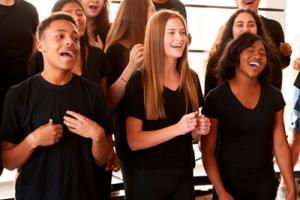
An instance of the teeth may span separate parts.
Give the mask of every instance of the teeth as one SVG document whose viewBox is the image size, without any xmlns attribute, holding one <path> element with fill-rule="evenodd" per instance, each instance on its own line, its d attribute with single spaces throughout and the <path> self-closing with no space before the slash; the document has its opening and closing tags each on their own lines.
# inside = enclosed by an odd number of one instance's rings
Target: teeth
<svg viewBox="0 0 300 200">
<path fill-rule="evenodd" d="M 250 65 L 255 67 L 257 68 L 261 65 L 259 63 L 254 61 L 250 61 L 249 64 Z"/>
<path fill-rule="evenodd" d="M 183 46 L 179 45 L 171 45 L 171 47 L 176 48 L 181 48 Z"/>
</svg>

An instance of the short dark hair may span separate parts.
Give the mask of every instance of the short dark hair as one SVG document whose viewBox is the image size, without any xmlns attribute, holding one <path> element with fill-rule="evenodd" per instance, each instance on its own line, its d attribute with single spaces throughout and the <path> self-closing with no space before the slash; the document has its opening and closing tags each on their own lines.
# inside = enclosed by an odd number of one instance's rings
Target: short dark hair
<svg viewBox="0 0 300 200">
<path fill-rule="evenodd" d="M 227 81 L 231 79 L 235 76 L 236 67 L 240 64 L 240 55 L 243 50 L 249 47 L 255 43 L 257 41 L 261 41 L 263 44 L 266 51 L 267 63 L 263 71 L 259 74 L 258 78 L 260 81 L 264 81 L 267 82 L 269 78 L 270 68 L 268 62 L 270 56 L 269 49 L 269 48 L 266 42 L 259 36 L 252 33 L 247 32 L 242 34 L 235 39 L 228 43 L 223 54 L 220 59 L 218 63 L 217 70 L 220 77 L 222 81 Z"/>
<path fill-rule="evenodd" d="M 75 19 L 70 15 L 66 13 L 62 12 L 56 12 L 58 13 L 53 13 L 48 17 L 42 21 L 39 25 L 37 29 L 37 36 L 39 40 L 41 39 L 44 32 L 47 27 L 54 21 L 61 20 L 65 20 L 71 22 L 75 26 L 77 27 Z"/>
</svg>

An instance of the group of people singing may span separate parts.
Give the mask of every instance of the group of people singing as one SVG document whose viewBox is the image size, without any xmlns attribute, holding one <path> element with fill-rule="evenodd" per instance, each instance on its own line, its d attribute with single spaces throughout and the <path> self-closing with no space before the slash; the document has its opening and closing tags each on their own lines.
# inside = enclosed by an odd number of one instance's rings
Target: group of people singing
<svg viewBox="0 0 300 200">
<path fill-rule="evenodd" d="M 285 102 L 281 93 L 282 71 L 290 62 L 291 46 L 284 42 L 284 36 L 280 23 L 258 15 L 259 0 L 236 0 L 238 8 L 220 30 L 208 58 L 203 96 L 198 75 L 188 65 L 188 46 L 191 41 L 186 22 L 186 12 L 182 3 L 176 0 L 122 0 L 112 25 L 108 21 L 109 2 L 105 0 L 57 0 L 52 9 L 52 14 L 38 24 L 37 12 L 31 4 L 22 0 L 0 0 L 0 22 L 7 30 L 0 33 L 0 66 L 4 76 L 12 80 L 1 88 L 1 124 L 0 128 L 1 150 L 1 165 L 10 170 L 18 169 L 15 198 L 19 200 L 106 200 L 110 199 L 111 171 L 122 171 L 126 200 L 194 200 L 193 170 L 195 166 L 193 143 L 198 143 L 203 155 L 203 166 L 214 188 L 212 199 L 227 200 L 270 200 L 279 199 L 296 200 L 296 190 L 292 167 L 300 152 L 290 151 L 286 136 L 283 117 Z M 275 177 L 273 158 L 275 158 L 282 175 L 279 191 L 284 193 L 277 194 L 278 183 Z M 295 98 L 295 111 L 300 111 L 299 90 Z M 299 133 L 299 116 L 293 123 Z M 294 67 L 300 66 L 297 59 Z"/>
</svg>

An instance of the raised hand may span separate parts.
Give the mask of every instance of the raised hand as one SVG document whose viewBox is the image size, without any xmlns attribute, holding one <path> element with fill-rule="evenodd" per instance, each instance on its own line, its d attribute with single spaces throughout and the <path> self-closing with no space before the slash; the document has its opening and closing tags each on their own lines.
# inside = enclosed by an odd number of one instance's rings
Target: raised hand
<svg viewBox="0 0 300 200">
<path fill-rule="evenodd" d="M 128 66 L 132 67 L 136 69 L 136 68 L 140 67 L 141 63 L 143 62 L 143 58 L 144 48 L 143 44 L 137 44 L 133 46 L 130 52 L 130 55 L 129 62 Z"/>
<path fill-rule="evenodd" d="M 66 114 L 68 114 L 64 116 L 64 123 L 70 131 L 81 136 L 85 138 L 89 138 L 93 140 L 94 141 L 98 141 L 103 137 L 105 136 L 105 132 L 103 128 L 95 122 L 84 116 L 80 114 L 73 111 L 67 111 Z"/>
<path fill-rule="evenodd" d="M 31 133 L 31 141 L 33 142 L 34 146 L 34 147 L 43 146 L 49 146 L 54 144 L 58 142 L 62 136 L 63 130 L 62 125 L 60 124 L 54 124 L 52 119 L 50 119 L 49 122 L 41 126 Z"/>
<path fill-rule="evenodd" d="M 290 45 L 290 44 L 282 42 L 281 41 L 279 48 L 280 52 L 285 56 L 290 56 L 292 53 L 292 49 Z"/>
</svg>

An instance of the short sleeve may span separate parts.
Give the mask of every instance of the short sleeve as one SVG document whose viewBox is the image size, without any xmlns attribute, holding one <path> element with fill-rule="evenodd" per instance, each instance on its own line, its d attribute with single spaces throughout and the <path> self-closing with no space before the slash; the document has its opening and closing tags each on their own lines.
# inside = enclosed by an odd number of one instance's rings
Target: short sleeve
<svg viewBox="0 0 300 200">
<path fill-rule="evenodd" d="M 276 88 L 272 88 L 274 89 L 274 96 L 272 95 L 274 98 L 272 98 L 274 102 L 274 111 L 277 112 L 281 110 L 285 107 L 286 103 L 285 102 L 282 94 L 281 91 Z"/>
<path fill-rule="evenodd" d="M 111 111 L 109 108 L 108 104 L 104 95 L 101 89 L 98 89 L 96 104 L 97 105 L 99 105 L 97 112 L 96 110 L 97 116 L 97 121 L 101 127 L 105 130 L 105 134 L 108 135 L 109 135 L 113 134 L 114 130 L 113 132 L 112 118 Z"/>
<path fill-rule="evenodd" d="M 17 144 L 21 142 L 25 137 L 25 134 L 23 134 L 24 130 L 22 129 L 21 120 L 22 109 L 21 100 L 18 96 L 14 88 L 10 88 L 5 98 L 2 116 L 1 129 L 1 140 Z"/>
<path fill-rule="evenodd" d="M 128 116 L 134 117 L 140 119 L 144 119 L 145 117 L 144 101 L 143 94 L 143 88 L 141 76 L 141 72 L 137 70 L 132 75 L 127 84 L 125 92 L 125 99 L 124 97 L 125 103 L 125 115 Z"/>
<path fill-rule="evenodd" d="M 218 100 L 215 90 L 213 90 L 209 92 L 204 101 L 204 104 L 202 110 L 202 114 L 206 115 L 205 116 L 217 119 L 219 115 L 218 112 L 218 104 L 217 98 Z"/>
</svg>

